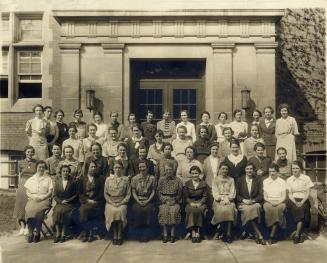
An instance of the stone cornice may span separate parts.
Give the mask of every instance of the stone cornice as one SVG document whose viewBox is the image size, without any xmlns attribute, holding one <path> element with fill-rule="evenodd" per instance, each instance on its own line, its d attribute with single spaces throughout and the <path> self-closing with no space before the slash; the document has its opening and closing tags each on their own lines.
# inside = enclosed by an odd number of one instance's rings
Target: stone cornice
<svg viewBox="0 0 327 263">
<path fill-rule="evenodd" d="M 213 50 L 213 53 L 231 53 L 235 46 L 235 44 L 233 43 L 212 43 L 211 46 Z"/>
<path fill-rule="evenodd" d="M 125 46 L 124 44 L 120 43 L 102 43 L 101 45 L 104 50 L 104 53 L 107 54 L 117 54 L 122 53 Z"/>
<path fill-rule="evenodd" d="M 260 54 L 265 53 L 270 53 L 274 54 L 275 52 L 276 47 L 277 49 L 278 43 L 276 42 L 273 42 L 269 43 L 255 43 L 254 45 L 256 49 L 256 52 L 257 54 L 262 53 Z"/>
<path fill-rule="evenodd" d="M 81 44 L 79 43 L 59 43 L 60 52 L 63 53 L 79 54 L 81 46 Z"/>
<path fill-rule="evenodd" d="M 84 18 L 94 18 L 98 20 L 109 18 L 109 17 L 129 19 L 130 18 L 134 19 L 137 18 L 149 18 L 160 17 L 164 18 L 173 17 L 196 18 L 196 17 L 201 19 L 206 18 L 248 18 L 252 19 L 261 18 L 270 18 L 276 21 L 280 19 L 284 14 L 284 9 L 201 9 L 195 10 L 189 9 L 180 9 L 176 10 L 52 10 L 54 16 L 60 24 L 63 20 L 69 20 L 75 17 Z"/>
</svg>

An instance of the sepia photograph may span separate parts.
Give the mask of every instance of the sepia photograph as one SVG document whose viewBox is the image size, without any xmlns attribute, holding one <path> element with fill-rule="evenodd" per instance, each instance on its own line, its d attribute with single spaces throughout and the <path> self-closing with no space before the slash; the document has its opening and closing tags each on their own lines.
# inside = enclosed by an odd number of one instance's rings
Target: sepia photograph
<svg viewBox="0 0 327 263">
<path fill-rule="evenodd" d="M 52 262 L 91 263 L 106 262 L 129 263 L 169 263 L 173 262 L 206 263 L 273 263 L 325 263 L 327 256 L 326 40 L 326 1 L 212 0 L 46 0 L 1 0 L 0 8 L 0 263 L 24 262 L 39 263 Z"/>
</svg>

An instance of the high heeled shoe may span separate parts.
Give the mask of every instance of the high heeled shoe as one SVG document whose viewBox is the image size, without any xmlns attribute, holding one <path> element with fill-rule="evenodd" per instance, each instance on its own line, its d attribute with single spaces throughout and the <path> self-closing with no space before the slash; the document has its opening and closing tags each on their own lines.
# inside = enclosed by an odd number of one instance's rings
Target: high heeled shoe
<svg viewBox="0 0 327 263">
<path fill-rule="evenodd" d="M 59 236 L 55 236 L 53 241 L 54 243 L 58 243 L 59 242 L 61 237 Z"/>
<path fill-rule="evenodd" d="M 266 241 L 262 238 L 256 238 L 256 242 L 257 244 L 266 245 Z"/>
<path fill-rule="evenodd" d="M 162 241 L 163 243 L 167 243 L 168 241 L 168 237 L 166 236 L 162 236 Z"/>
<path fill-rule="evenodd" d="M 170 239 L 170 243 L 175 243 L 176 239 L 175 240 L 175 236 L 171 236 Z"/>
</svg>

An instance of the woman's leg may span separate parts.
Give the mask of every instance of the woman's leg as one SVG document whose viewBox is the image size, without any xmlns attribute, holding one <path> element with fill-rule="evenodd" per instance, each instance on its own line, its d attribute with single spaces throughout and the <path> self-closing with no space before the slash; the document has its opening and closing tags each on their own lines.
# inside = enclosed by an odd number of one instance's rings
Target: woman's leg
<svg viewBox="0 0 327 263">
<path fill-rule="evenodd" d="M 55 225 L 56 233 L 56 237 L 59 238 L 61 234 L 61 230 L 59 225 L 57 222 Z"/>
<path fill-rule="evenodd" d="M 168 236 L 167 225 L 163 225 L 162 228 L 162 240 L 165 244 L 168 240 Z"/>
<path fill-rule="evenodd" d="M 256 242 L 259 244 L 265 245 L 266 244 L 260 231 L 256 221 L 254 220 L 252 220 L 250 221 L 253 228 L 256 234 Z"/>
<path fill-rule="evenodd" d="M 170 234 L 171 232 L 170 238 L 170 242 L 173 243 L 175 242 L 175 225 L 171 225 L 171 227 Z"/>
<path fill-rule="evenodd" d="M 227 224 L 226 231 L 226 233 L 227 239 L 228 237 L 231 238 L 231 235 L 232 223 L 233 222 L 229 221 L 225 223 Z"/>
<path fill-rule="evenodd" d="M 112 226 L 113 234 L 113 242 L 115 245 L 118 239 L 118 230 L 117 223 L 118 222 L 114 221 L 111 226 Z"/>
<path fill-rule="evenodd" d="M 275 233 L 277 228 L 277 223 L 273 224 L 273 225 L 271 229 L 270 235 L 270 239 L 273 239 L 275 237 Z"/>
<path fill-rule="evenodd" d="M 33 219 L 28 219 L 27 221 L 28 233 L 28 237 L 27 239 L 29 243 L 33 242 L 33 238 L 34 238 L 33 234 L 34 224 Z"/>
<path fill-rule="evenodd" d="M 296 230 L 294 238 L 294 243 L 300 243 L 302 241 L 301 238 L 301 234 L 303 226 L 303 221 L 301 220 L 298 222 L 297 222 L 296 226 Z"/>
</svg>

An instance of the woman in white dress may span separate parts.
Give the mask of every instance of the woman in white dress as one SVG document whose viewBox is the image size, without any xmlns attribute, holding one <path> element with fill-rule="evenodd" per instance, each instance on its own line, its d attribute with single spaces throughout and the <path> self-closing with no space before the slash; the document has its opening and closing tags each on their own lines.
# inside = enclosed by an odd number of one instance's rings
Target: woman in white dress
<svg viewBox="0 0 327 263">
<path fill-rule="evenodd" d="M 281 116 L 276 122 L 276 138 L 277 136 L 276 149 L 280 147 L 284 147 L 287 151 L 287 159 L 291 162 L 295 160 L 296 160 L 296 156 L 295 135 L 299 135 L 298 126 L 296 121 L 294 117 L 289 116 L 289 108 L 287 104 L 280 104 L 279 109 Z M 278 156 L 276 151 L 276 160 Z"/>
<path fill-rule="evenodd" d="M 103 122 L 103 116 L 101 112 L 94 112 L 93 116 L 94 122 L 97 127 L 96 136 L 100 137 L 101 138 L 105 139 L 108 128 L 108 125 Z"/>
<path fill-rule="evenodd" d="M 176 125 L 176 133 L 178 132 L 178 128 L 181 126 L 185 126 L 187 131 L 186 136 L 190 138 L 194 144 L 195 140 L 196 142 L 196 134 L 195 125 L 188 120 L 188 112 L 186 110 L 182 110 L 180 114 L 181 118 L 182 121 Z"/>
<path fill-rule="evenodd" d="M 234 132 L 233 137 L 239 140 L 240 144 L 240 148 L 242 153 L 244 153 L 244 151 L 243 147 L 244 141 L 247 137 L 248 131 L 248 123 L 243 121 L 242 120 L 242 111 L 239 109 L 237 109 L 233 111 L 234 120 L 230 123 L 229 127 L 231 127 L 233 131 Z"/>
<path fill-rule="evenodd" d="M 34 106 L 33 111 L 35 113 L 35 117 L 34 118 L 27 121 L 25 131 L 28 137 L 29 141 L 29 145 L 33 147 L 35 150 L 35 156 L 34 154 L 35 159 L 40 160 L 44 160 L 48 158 L 49 157 L 47 139 L 47 135 L 49 134 L 50 130 L 50 125 L 48 121 L 43 118 L 43 107 L 39 104 Z"/>
<path fill-rule="evenodd" d="M 220 112 L 218 116 L 218 124 L 215 125 L 215 127 L 217 135 L 217 142 L 220 143 L 226 140 L 223 134 L 224 128 L 228 127 L 229 124 L 225 122 L 227 122 L 228 116 L 226 112 Z"/>
</svg>

